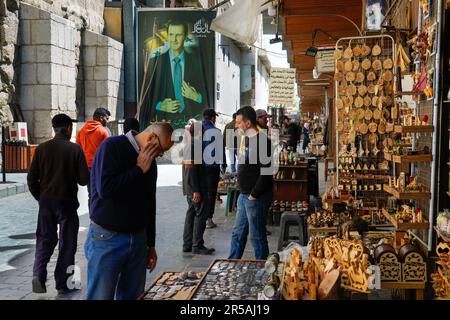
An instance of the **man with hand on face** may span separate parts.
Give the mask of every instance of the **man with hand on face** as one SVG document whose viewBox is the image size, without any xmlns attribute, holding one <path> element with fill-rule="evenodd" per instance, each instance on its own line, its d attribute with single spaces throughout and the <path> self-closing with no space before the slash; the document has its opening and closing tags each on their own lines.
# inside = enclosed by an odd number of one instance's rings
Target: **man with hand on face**
<svg viewBox="0 0 450 320">
<path fill-rule="evenodd" d="M 273 173 L 271 169 L 272 147 L 266 133 L 257 130 L 256 113 L 252 107 L 248 106 L 238 110 L 236 114 L 236 126 L 245 136 L 244 142 L 240 144 L 238 167 L 238 182 L 240 193 L 237 204 L 236 220 L 232 233 L 231 247 L 229 259 L 241 259 L 247 242 L 247 237 L 250 231 L 250 237 L 254 250 L 256 259 L 263 260 L 267 258 L 269 251 L 266 230 L 266 213 L 267 199 L 271 196 L 273 181 Z"/>
<path fill-rule="evenodd" d="M 92 200 L 90 210 L 90 216 L 91 222 L 85 245 L 85 252 L 88 264 L 87 300 L 94 300 L 103 299 L 136 300 L 144 289 L 146 274 L 146 267 L 151 271 L 155 268 L 157 260 L 155 248 L 156 189 L 157 171 L 157 165 L 154 159 L 169 149 L 173 144 L 171 137 L 173 130 L 168 123 L 156 123 L 151 125 L 142 132 L 138 133 L 132 130 L 124 135 L 109 138 L 102 143 L 95 156 L 91 174 L 91 184 Z"/>
<path fill-rule="evenodd" d="M 152 109 L 156 109 L 156 115 L 158 120 L 179 120 L 184 125 L 188 119 L 193 118 L 199 119 L 203 110 L 207 108 L 206 83 L 206 79 L 203 77 L 204 73 L 200 64 L 200 58 L 186 51 L 184 45 L 186 39 L 188 34 L 188 27 L 186 23 L 181 21 L 170 21 L 168 24 L 168 41 L 170 48 L 167 52 L 156 58 L 154 76 L 148 92 L 151 105 L 146 108 L 142 108 L 141 115 L 142 123 L 147 123 L 152 120 L 151 117 Z"/>
</svg>

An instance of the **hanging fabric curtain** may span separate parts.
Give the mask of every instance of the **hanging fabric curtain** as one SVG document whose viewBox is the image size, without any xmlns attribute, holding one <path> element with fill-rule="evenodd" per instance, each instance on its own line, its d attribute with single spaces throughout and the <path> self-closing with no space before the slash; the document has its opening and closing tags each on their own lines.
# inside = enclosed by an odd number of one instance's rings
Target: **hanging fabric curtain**
<svg viewBox="0 0 450 320">
<path fill-rule="evenodd" d="M 261 22 L 261 16 L 260 11 L 262 2 L 254 0 L 235 0 L 235 4 L 213 20 L 211 25 L 211 29 L 225 36 L 248 45 L 251 45 L 255 43 L 257 39 Z"/>
</svg>

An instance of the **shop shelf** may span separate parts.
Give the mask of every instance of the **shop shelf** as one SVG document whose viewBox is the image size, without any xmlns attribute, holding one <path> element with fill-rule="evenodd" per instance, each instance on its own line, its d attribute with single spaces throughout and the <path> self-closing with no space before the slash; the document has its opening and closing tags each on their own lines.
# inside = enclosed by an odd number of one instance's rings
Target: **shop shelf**
<svg viewBox="0 0 450 320">
<path fill-rule="evenodd" d="M 308 227 L 308 232 L 312 234 L 319 233 L 333 233 L 338 231 L 338 226 L 335 226 L 331 227 Z"/>
<path fill-rule="evenodd" d="M 383 185 L 384 191 L 385 191 L 389 193 L 399 200 L 411 200 L 409 199 L 418 200 L 428 200 L 432 197 L 431 196 L 430 192 L 409 191 L 407 192 L 400 192 L 394 188 L 391 187 L 387 185 Z"/>
<path fill-rule="evenodd" d="M 425 289 L 425 282 L 395 282 L 385 281 L 381 281 L 381 288 L 384 289 Z"/>
<path fill-rule="evenodd" d="M 398 144 L 394 144 L 393 147 L 404 147 L 409 148 L 407 147 L 412 147 L 412 144 L 410 143 L 400 143 Z"/>
<path fill-rule="evenodd" d="M 284 179 L 274 179 L 275 182 L 308 182 L 308 180 L 300 180 Z"/>
<path fill-rule="evenodd" d="M 383 215 L 390 221 L 395 228 L 400 230 L 417 229 L 426 230 L 429 228 L 429 224 L 427 221 L 420 223 L 399 223 L 384 207 L 382 210 Z"/>
<path fill-rule="evenodd" d="M 301 165 L 278 165 L 279 168 L 307 168 L 308 164 L 306 163 L 305 163 Z"/>
<path fill-rule="evenodd" d="M 404 164 L 402 163 L 421 162 L 431 162 L 432 160 L 432 155 L 430 154 L 407 155 L 393 155 L 390 153 L 386 152 L 385 155 L 385 159 L 390 161 L 394 161 L 395 163 Z"/>
<path fill-rule="evenodd" d="M 394 128 L 394 132 L 399 133 L 425 133 L 430 132 L 430 134 L 433 130 L 433 125 L 419 125 L 409 126 L 395 125 Z"/>
<path fill-rule="evenodd" d="M 434 226 L 435 231 L 436 231 L 438 236 L 443 240 L 448 243 L 450 243 L 450 238 L 443 235 L 442 234 L 436 226 Z"/>
</svg>

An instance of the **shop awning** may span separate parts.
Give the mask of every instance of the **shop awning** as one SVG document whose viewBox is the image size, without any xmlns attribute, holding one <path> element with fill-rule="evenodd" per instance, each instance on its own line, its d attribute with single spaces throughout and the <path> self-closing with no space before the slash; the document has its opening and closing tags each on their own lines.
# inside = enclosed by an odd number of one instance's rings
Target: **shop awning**
<svg viewBox="0 0 450 320">
<path fill-rule="evenodd" d="M 363 13 L 363 0 L 334 0 L 330 1 L 316 0 L 284 0 L 282 5 L 281 16 L 283 20 L 281 24 L 283 43 L 283 47 L 287 49 L 288 53 L 288 60 L 292 67 L 296 68 L 299 75 L 304 75 L 309 73 L 309 79 L 312 79 L 312 71 L 315 65 L 315 58 L 306 56 L 306 50 L 312 46 L 312 37 L 315 29 L 319 29 L 323 30 L 336 38 L 347 36 L 358 36 L 361 28 Z M 334 41 L 329 39 L 326 34 L 320 32 L 316 34 L 315 46 L 333 45 Z M 308 78 L 307 76 L 300 76 L 304 80 Z"/>
</svg>

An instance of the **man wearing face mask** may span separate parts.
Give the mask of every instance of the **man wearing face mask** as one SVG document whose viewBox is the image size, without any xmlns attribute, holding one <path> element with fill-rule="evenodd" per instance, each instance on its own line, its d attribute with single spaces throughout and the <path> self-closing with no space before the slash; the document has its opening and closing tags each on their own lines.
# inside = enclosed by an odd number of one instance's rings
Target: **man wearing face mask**
<svg viewBox="0 0 450 320">
<path fill-rule="evenodd" d="M 238 110 L 236 114 L 236 126 L 245 136 L 244 142 L 240 145 L 238 157 L 238 182 L 240 193 L 237 204 L 236 220 L 232 233 L 231 247 L 229 259 L 241 259 L 247 242 L 247 237 L 250 231 L 250 237 L 254 250 L 256 259 L 263 260 L 267 258 L 269 251 L 266 230 L 266 207 L 268 199 L 272 190 L 273 180 L 273 173 L 271 169 L 272 155 L 272 147 L 270 141 L 265 133 L 257 130 L 256 112 L 252 107 L 248 106 Z"/>
<path fill-rule="evenodd" d="M 91 222 L 85 245 L 85 252 L 88 263 L 87 300 L 135 300 L 144 290 L 146 274 L 145 267 L 151 271 L 155 268 L 157 260 L 155 244 L 156 191 L 157 169 L 155 158 L 171 148 L 173 144 L 171 137 L 173 129 L 168 123 L 157 123 L 149 126 L 141 134 L 131 130 L 125 135 L 109 138 L 102 143 L 96 153 L 93 163 L 91 175 L 91 186 L 92 200 L 90 208 L 90 216 Z"/>
</svg>

